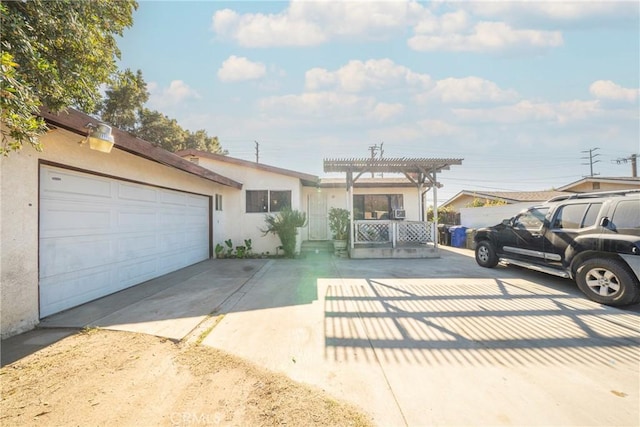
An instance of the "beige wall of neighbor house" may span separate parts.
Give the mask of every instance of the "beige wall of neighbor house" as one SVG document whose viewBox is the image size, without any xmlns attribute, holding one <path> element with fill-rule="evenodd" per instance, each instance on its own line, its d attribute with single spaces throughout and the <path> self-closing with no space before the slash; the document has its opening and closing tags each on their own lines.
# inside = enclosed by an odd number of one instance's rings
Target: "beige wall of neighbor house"
<svg viewBox="0 0 640 427">
<path fill-rule="evenodd" d="M 3 338 L 31 329 L 39 323 L 39 260 L 39 173 L 40 161 L 50 162 L 60 166 L 131 181 L 214 197 L 217 193 L 228 199 L 240 191 L 174 168 L 157 163 L 115 148 L 108 154 L 91 150 L 86 144 L 79 144 L 83 137 L 63 129 L 57 129 L 49 132 L 41 138 L 44 148 L 44 152 L 38 152 L 29 146 L 0 159 L 0 235 L 1 239 L 0 290 L 1 305 L 0 332 Z M 213 224 L 214 236 L 222 224 Z"/>
<path fill-rule="evenodd" d="M 223 209 L 224 224 L 220 224 L 221 233 L 214 234 L 214 245 L 219 244 L 224 245 L 224 240 L 231 239 L 233 246 L 244 245 L 244 239 L 251 239 L 254 253 L 266 253 L 275 254 L 281 244 L 279 238 L 273 234 L 263 235 L 261 229 L 265 228 L 265 222 L 266 212 L 252 213 L 246 211 L 246 191 L 258 190 L 279 191 L 291 191 L 291 208 L 295 210 L 306 211 L 306 207 L 302 197 L 302 185 L 299 178 L 236 163 L 229 163 L 220 160 L 204 157 L 198 157 L 198 164 L 203 167 L 242 183 L 243 187 L 242 191 L 228 192 Z M 306 234 L 306 228 L 300 231 L 301 236 Z"/>
<path fill-rule="evenodd" d="M 581 193 L 586 192 L 611 191 L 635 189 L 640 189 L 640 180 L 636 183 L 617 181 L 595 181 L 580 182 L 575 185 L 562 187 L 564 191 L 577 192 Z"/>
</svg>

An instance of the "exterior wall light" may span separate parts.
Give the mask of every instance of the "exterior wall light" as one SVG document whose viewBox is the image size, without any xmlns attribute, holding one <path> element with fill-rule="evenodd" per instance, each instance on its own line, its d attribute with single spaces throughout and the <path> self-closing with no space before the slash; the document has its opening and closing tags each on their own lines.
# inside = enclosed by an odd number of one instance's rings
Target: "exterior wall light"
<svg viewBox="0 0 640 427">
<path fill-rule="evenodd" d="M 114 138 L 111 132 L 111 127 L 102 123 L 96 124 L 90 123 L 85 126 L 88 130 L 87 138 L 80 143 L 82 144 L 88 140 L 90 149 L 106 153 L 110 153 L 114 143 Z"/>
</svg>

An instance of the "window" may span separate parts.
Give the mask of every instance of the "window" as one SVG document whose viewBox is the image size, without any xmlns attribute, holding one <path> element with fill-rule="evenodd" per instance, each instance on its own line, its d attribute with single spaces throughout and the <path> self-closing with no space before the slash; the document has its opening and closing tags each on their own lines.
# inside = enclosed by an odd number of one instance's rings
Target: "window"
<svg viewBox="0 0 640 427">
<path fill-rule="evenodd" d="M 218 211 L 222 211 L 222 195 L 220 194 L 216 194 L 215 197 L 215 210 Z"/>
<path fill-rule="evenodd" d="M 282 210 L 291 208 L 291 191 L 270 191 L 270 212 L 277 212 Z"/>
<path fill-rule="evenodd" d="M 518 228 L 524 228 L 528 230 L 540 230 L 544 222 L 545 216 L 549 208 L 533 208 L 517 216 L 515 221 L 514 226 Z"/>
<path fill-rule="evenodd" d="M 553 228 L 570 229 L 578 229 L 593 226 L 596 222 L 598 214 L 602 205 L 601 203 L 585 204 L 578 204 L 566 205 L 559 208 L 554 221 L 553 222 Z"/>
<path fill-rule="evenodd" d="M 630 200 L 628 201 L 621 201 L 616 208 L 612 218 L 611 223 L 615 230 L 626 229 L 640 229 L 640 210 L 638 206 L 638 202 Z"/>
<path fill-rule="evenodd" d="M 596 225 L 599 220 L 598 215 L 602 206 L 602 203 L 595 203 L 590 205 L 588 209 L 582 224 L 582 227 L 590 227 Z"/>
<path fill-rule="evenodd" d="M 277 212 L 287 208 L 291 208 L 291 190 L 281 191 L 255 190 L 246 190 L 246 213 Z"/>
<path fill-rule="evenodd" d="M 354 220 L 381 220 L 390 219 L 394 209 L 403 209 L 403 194 L 389 194 L 373 195 L 353 195 L 354 207 Z"/>
</svg>

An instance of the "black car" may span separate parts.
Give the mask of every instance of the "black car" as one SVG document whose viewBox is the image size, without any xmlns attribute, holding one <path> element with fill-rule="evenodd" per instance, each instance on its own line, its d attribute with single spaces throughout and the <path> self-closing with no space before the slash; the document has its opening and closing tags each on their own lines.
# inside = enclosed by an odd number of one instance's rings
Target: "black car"
<svg viewBox="0 0 640 427">
<path fill-rule="evenodd" d="M 606 305 L 619 306 L 640 302 L 640 189 L 614 192 L 582 193 L 556 197 L 541 205 L 530 208 L 496 226 L 479 229 L 474 237 L 476 245 L 475 256 L 477 262 L 481 267 L 494 268 L 498 263 L 511 264 L 575 280 L 582 292 L 590 299 Z"/>
</svg>

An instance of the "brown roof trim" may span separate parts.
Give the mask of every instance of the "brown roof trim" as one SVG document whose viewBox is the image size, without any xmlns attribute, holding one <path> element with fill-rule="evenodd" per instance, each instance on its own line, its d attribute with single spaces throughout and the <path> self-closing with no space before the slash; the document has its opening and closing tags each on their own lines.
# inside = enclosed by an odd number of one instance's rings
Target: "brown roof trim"
<svg viewBox="0 0 640 427">
<path fill-rule="evenodd" d="M 208 158 L 214 160 L 236 165 L 260 170 L 273 173 L 292 177 L 300 179 L 304 186 L 310 186 L 314 187 L 318 185 L 319 178 L 314 175 L 299 172 L 258 163 L 231 157 L 226 155 L 217 154 L 193 149 L 177 151 L 175 154 L 182 157 L 191 156 Z"/>
<path fill-rule="evenodd" d="M 593 182 L 606 183 L 610 183 L 630 185 L 640 185 L 640 177 L 585 177 L 581 179 L 570 183 L 558 188 L 559 191 L 562 191 L 584 183 Z"/>
<path fill-rule="evenodd" d="M 220 175 L 186 160 L 175 154 L 156 146 L 151 143 L 133 136 L 128 133 L 112 126 L 112 133 L 115 141 L 114 146 L 119 149 L 149 160 L 187 172 L 216 183 L 242 190 L 242 184 L 229 178 Z M 43 107 L 40 111 L 40 115 L 48 124 L 83 136 L 87 135 L 87 123 L 95 123 L 101 121 L 72 108 L 59 113 L 55 113 Z"/>
</svg>

